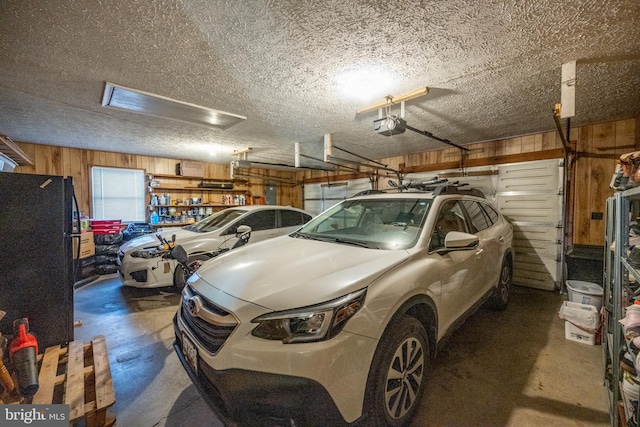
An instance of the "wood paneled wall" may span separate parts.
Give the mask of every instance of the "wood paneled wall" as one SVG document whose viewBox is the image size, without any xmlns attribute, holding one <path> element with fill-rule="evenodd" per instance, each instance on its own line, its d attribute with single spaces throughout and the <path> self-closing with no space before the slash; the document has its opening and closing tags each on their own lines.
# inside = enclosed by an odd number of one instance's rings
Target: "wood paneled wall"
<svg viewBox="0 0 640 427">
<path fill-rule="evenodd" d="M 571 139 L 575 144 L 576 155 L 572 167 L 570 190 L 573 197 L 569 207 L 571 215 L 568 231 L 569 244 L 584 245 L 603 245 L 605 221 L 597 218 L 599 213 L 604 214 L 606 198 L 614 193 L 608 187 L 616 165 L 615 160 L 620 154 L 640 149 L 640 118 L 629 119 L 571 128 Z M 151 174 L 175 174 L 175 164 L 180 160 L 118 153 L 58 147 L 20 142 L 19 146 L 36 161 L 34 166 L 24 166 L 16 168 L 16 172 L 73 176 L 81 212 L 90 214 L 90 166 L 104 166 L 142 169 Z M 561 138 L 556 131 L 542 133 L 494 141 L 482 142 L 466 146 L 471 150 L 465 161 L 466 166 L 476 166 L 563 157 Z M 290 183 L 353 178 L 356 174 L 329 173 L 322 171 L 289 172 L 266 169 L 252 169 L 248 172 L 265 178 L 249 178 L 249 190 L 253 196 L 265 196 L 265 182 L 271 178 L 278 189 L 278 204 L 303 207 L 302 187 Z M 443 149 L 381 159 L 379 161 L 395 169 L 413 172 L 457 168 L 460 162 L 460 150 L 448 147 Z M 229 165 L 206 163 L 205 176 L 209 178 L 229 179 Z"/>
<path fill-rule="evenodd" d="M 176 165 L 180 160 L 119 153 L 50 146 L 46 145 L 18 142 L 19 147 L 34 160 L 34 166 L 20 166 L 16 168 L 15 173 L 47 174 L 73 177 L 75 190 L 80 210 L 84 215 L 91 216 L 90 205 L 91 192 L 90 187 L 91 166 L 98 166 L 139 169 L 151 174 L 176 174 Z M 265 196 L 265 180 L 271 178 L 296 182 L 296 173 L 270 170 L 259 170 L 249 169 L 250 174 L 259 174 L 266 179 L 249 178 L 248 188 L 251 196 Z M 283 205 L 290 205 L 302 208 L 303 203 L 301 187 L 282 183 L 275 182 L 278 189 L 277 203 Z M 205 163 L 205 178 L 230 179 L 230 166 L 226 164 Z"/>
<path fill-rule="evenodd" d="M 591 213 L 605 213 L 606 199 L 614 193 L 609 187 L 616 164 L 616 160 L 621 154 L 638 150 L 640 146 L 640 141 L 636 137 L 636 128 L 639 122 L 635 119 L 631 119 L 599 124 L 573 129 L 571 139 L 576 141 L 577 158 L 573 172 L 573 182 L 571 186 L 574 196 L 572 222 L 573 220 L 573 243 L 577 245 L 604 245 L 605 220 L 593 219 Z"/>
</svg>

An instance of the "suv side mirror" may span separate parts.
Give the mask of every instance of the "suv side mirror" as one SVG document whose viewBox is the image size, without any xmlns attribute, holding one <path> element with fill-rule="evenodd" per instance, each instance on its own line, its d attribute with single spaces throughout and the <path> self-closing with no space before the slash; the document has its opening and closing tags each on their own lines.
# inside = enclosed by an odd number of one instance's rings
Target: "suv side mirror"
<svg viewBox="0 0 640 427">
<path fill-rule="evenodd" d="M 477 236 L 471 234 L 460 232 L 455 231 L 451 231 L 446 235 L 445 240 L 445 249 L 449 251 L 454 250 L 464 250 L 473 249 L 477 247 L 479 243 L 479 240 Z"/>
</svg>

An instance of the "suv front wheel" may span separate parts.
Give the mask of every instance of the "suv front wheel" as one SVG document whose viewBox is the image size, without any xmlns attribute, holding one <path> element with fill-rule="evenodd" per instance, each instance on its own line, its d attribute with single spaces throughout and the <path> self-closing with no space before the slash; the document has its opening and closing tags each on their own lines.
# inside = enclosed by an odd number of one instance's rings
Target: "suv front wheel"
<svg viewBox="0 0 640 427">
<path fill-rule="evenodd" d="M 426 331 L 422 324 L 415 318 L 405 315 L 388 327 L 381 339 L 375 354 L 369 378 L 369 383 L 371 392 L 367 397 L 367 408 L 369 416 L 367 425 L 380 427 L 385 426 L 399 427 L 405 425 L 414 415 L 425 388 L 426 376 L 429 360 L 429 344 Z"/>
</svg>

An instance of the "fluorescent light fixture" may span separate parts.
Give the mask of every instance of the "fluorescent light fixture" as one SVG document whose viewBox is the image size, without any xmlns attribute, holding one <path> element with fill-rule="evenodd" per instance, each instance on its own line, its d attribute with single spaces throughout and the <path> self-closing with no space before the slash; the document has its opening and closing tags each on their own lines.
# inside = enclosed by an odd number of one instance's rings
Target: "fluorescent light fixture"
<svg viewBox="0 0 640 427">
<path fill-rule="evenodd" d="M 106 82 L 101 106 L 106 106 L 169 119 L 204 125 L 220 129 L 226 129 L 246 119 L 246 117 L 212 109 L 158 95 L 137 90 Z"/>
</svg>

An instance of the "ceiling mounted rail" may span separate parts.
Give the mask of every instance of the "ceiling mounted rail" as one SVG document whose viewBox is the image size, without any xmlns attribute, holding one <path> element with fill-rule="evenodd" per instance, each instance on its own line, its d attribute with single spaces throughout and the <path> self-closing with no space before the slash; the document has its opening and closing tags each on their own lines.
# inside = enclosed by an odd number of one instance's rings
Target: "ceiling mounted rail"
<svg viewBox="0 0 640 427">
<path fill-rule="evenodd" d="M 340 169 L 346 169 L 362 173 L 358 168 L 350 167 L 343 164 L 339 164 L 331 163 L 326 160 L 307 155 L 301 153 L 299 143 L 295 143 L 294 147 L 295 163 L 295 168 L 303 168 L 321 170 L 329 172 L 336 172 Z M 325 167 L 308 167 L 302 166 L 301 161 L 302 158 L 325 164 L 329 163 L 334 166 L 329 168 Z"/>
<path fill-rule="evenodd" d="M 457 148 L 464 151 L 468 152 L 470 151 L 469 149 L 451 142 L 450 140 L 438 137 L 427 131 L 420 130 L 408 125 L 405 125 L 406 129 L 410 130 L 414 132 L 430 138 L 446 144 Z"/>
</svg>

